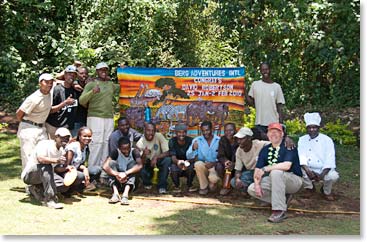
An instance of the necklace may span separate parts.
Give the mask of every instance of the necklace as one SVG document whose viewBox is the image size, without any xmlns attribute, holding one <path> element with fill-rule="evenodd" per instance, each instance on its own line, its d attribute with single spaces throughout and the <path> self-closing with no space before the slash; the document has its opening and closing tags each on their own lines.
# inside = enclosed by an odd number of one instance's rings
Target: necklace
<svg viewBox="0 0 367 242">
<path fill-rule="evenodd" d="M 271 147 L 269 148 L 268 157 L 268 163 L 269 165 L 273 165 L 273 164 L 277 163 L 279 155 L 280 146 L 279 146 L 275 148 Z"/>
</svg>

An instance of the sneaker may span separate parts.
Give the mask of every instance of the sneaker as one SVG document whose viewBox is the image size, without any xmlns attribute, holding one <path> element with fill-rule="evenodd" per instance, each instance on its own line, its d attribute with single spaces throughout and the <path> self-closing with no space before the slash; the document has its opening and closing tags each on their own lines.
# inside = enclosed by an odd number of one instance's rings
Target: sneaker
<svg viewBox="0 0 367 242">
<path fill-rule="evenodd" d="M 129 202 L 128 197 L 124 196 L 121 198 L 121 203 L 120 201 L 121 205 L 129 205 Z"/>
<path fill-rule="evenodd" d="M 120 202 L 121 198 L 120 198 L 119 194 L 115 194 L 115 192 L 109 200 L 109 201 L 110 204 L 114 204 Z"/>
<path fill-rule="evenodd" d="M 281 222 L 285 219 L 287 218 L 286 211 L 277 210 L 273 210 L 271 215 L 268 219 L 269 222 L 277 223 Z"/>
<path fill-rule="evenodd" d="M 151 190 L 152 189 L 152 185 L 148 185 L 144 186 L 145 190 Z"/>
<path fill-rule="evenodd" d="M 175 187 L 172 191 L 174 193 L 181 193 L 181 189 L 179 187 Z"/>
<path fill-rule="evenodd" d="M 84 191 L 93 191 L 97 188 L 95 184 L 94 183 L 90 183 L 85 187 Z"/>
<path fill-rule="evenodd" d="M 58 209 L 62 209 L 63 207 L 63 205 L 59 203 L 57 203 L 52 199 L 48 201 L 43 203 L 43 205 L 49 208 Z"/>
<path fill-rule="evenodd" d="M 227 193 L 228 195 L 231 190 L 229 189 L 223 188 L 221 189 L 219 194 L 223 196 L 227 195 Z"/>
<path fill-rule="evenodd" d="M 161 194 L 167 194 L 167 190 L 164 188 L 159 188 L 158 193 Z"/>
<path fill-rule="evenodd" d="M 198 191 L 198 188 L 194 187 L 189 187 L 188 190 L 188 192 L 192 193 L 190 192 L 194 192 Z"/>
<path fill-rule="evenodd" d="M 208 193 L 208 189 L 207 188 L 205 189 L 200 189 L 199 192 L 200 195 L 207 195 Z"/>
<path fill-rule="evenodd" d="M 41 189 L 36 185 L 29 185 L 28 188 L 28 190 L 31 196 L 38 201 L 42 201 L 43 199 L 43 194 L 41 193 Z"/>
</svg>

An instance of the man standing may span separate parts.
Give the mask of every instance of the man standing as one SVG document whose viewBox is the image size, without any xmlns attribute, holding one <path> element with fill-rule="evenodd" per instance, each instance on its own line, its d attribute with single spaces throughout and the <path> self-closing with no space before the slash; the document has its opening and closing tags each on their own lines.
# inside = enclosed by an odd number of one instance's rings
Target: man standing
<svg viewBox="0 0 367 242">
<path fill-rule="evenodd" d="M 262 80 L 254 81 L 251 86 L 248 95 L 245 91 L 245 96 L 246 100 L 250 106 L 254 106 L 256 110 L 256 117 L 255 122 L 256 126 L 256 130 L 259 134 L 259 138 L 262 139 L 267 140 L 267 126 L 271 123 L 276 122 L 283 123 L 283 114 L 282 109 L 285 102 L 284 96 L 280 85 L 272 80 L 270 76 L 270 65 L 267 63 L 262 63 L 260 66 L 260 71 L 262 76 Z"/>
<path fill-rule="evenodd" d="M 243 127 L 233 136 L 237 138 L 237 142 L 239 143 L 239 147 L 236 152 L 235 171 L 235 177 L 231 180 L 231 184 L 233 188 L 238 189 L 245 194 L 247 194 L 247 190 L 249 185 L 254 182 L 254 171 L 256 164 L 257 159 L 262 148 L 267 145 L 271 143 L 268 141 L 253 140 L 253 134 L 252 130 L 246 127 Z"/>
<path fill-rule="evenodd" d="M 110 135 L 108 144 L 109 150 L 109 154 L 118 148 L 118 142 L 121 137 L 126 137 L 130 140 L 131 144 L 131 148 L 142 136 L 142 134 L 130 127 L 130 124 L 126 117 L 120 117 L 118 120 L 118 128 Z"/>
<path fill-rule="evenodd" d="M 304 182 L 304 187 L 306 190 L 307 196 L 310 196 L 315 190 L 313 182 L 323 181 L 323 185 L 321 188 L 321 192 L 326 200 L 331 201 L 335 200 L 335 199 L 331 192 L 333 184 L 338 180 L 339 176 L 338 172 L 335 170 L 336 166 L 335 157 L 335 149 L 334 144 L 331 138 L 319 132 L 321 120 L 320 114 L 316 112 L 314 113 L 307 113 L 304 115 L 307 131 L 307 135 L 300 137 L 298 144 L 299 156 L 303 174 Z"/>
<path fill-rule="evenodd" d="M 103 62 L 96 65 L 96 71 L 98 76 L 95 81 L 87 83 L 79 99 L 81 105 L 88 108 L 87 125 L 93 132 L 93 137 L 90 147 L 89 165 L 102 167 L 102 162 L 108 157 L 108 140 L 114 128 L 114 123 L 113 119 L 114 113 L 113 101 L 115 95 L 115 91 L 119 88 L 119 84 L 115 84 L 109 80 L 108 71 L 108 65 Z"/>
<path fill-rule="evenodd" d="M 186 156 L 186 152 L 190 146 L 193 139 L 187 135 L 187 126 L 184 124 L 175 124 L 175 132 L 176 136 L 170 139 L 168 144 L 169 148 L 170 155 L 172 159 L 172 163 L 170 171 L 171 177 L 175 188 L 172 192 L 177 193 L 181 192 L 180 185 L 180 177 L 187 177 L 187 188 L 189 192 L 194 192 L 198 190 L 192 186 L 193 180 L 195 176 L 194 163 L 193 159 L 189 160 Z"/>
<path fill-rule="evenodd" d="M 24 169 L 26 165 L 31 158 L 32 153 L 36 146 L 39 141 L 47 139 L 46 128 L 43 126 L 48 116 L 52 106 L 52 98 L 50 92 L 52 88 L 54 80 L 53 75 L 46 73 L 39 76 L 39 89 L 25 99 L 25 100 L 21 105 L 16 112 L 16 116 L 20 123 L 18 129 L 17 135 L 20 141 L 20 145 L 22 165 L 22 169 Z"/>
<path fill-rule="evenodd" d="M 209 121 L 203 121 L 200 127 L 202 134 L 201 136 L 195 138 L 186 153 L 187 159 L 197 159 L 194 165 L 195 167 L 196 174 L 198 178 L 200 186 L 199 195 L 205 195 L 209 192 L 208 188 L 212 191 L 216 191 L 217 183 L 220 179 L 220 178 L 215 168 L 218 163 L 217 157 L 218 151 L 219 142 L 220 138 L 216 135 L 213 135 L 212 128 L 212 123 Z"/>
<path fill-rule="evenodd" d="M 87 108 L 81 105 L 79 101 L 79 99 L 85 86 L 91 79 L 89 76 L 88 68 L 84 67 L 80 67 L 78 68 L 77 69 L 77 73 L 78 79 L 73 81 L 73 88 L 75 89 L 76 93 L 76 98 L 78 101 L 78 106 L 77 108 L 75 121 L 73 130 L 71 130 L 71 132 L 74 138 L 76 136 L 78 131 L 80 127 L 86 126 L 87 114 Z"/>
<path fill-rule="evenodd" d="M 167 194 L 167 180 L 169 173 L 169 168 L 171 164 L 171 159 L 169 156 L 169 150 L 168 143 L 164 136 L 160 133 L 157 133 L 156 130 L 155 125 L 151 123 L 146 123 L 144 130 L 144 136 L 140 138 L 136 145 L 138 149 L 142 152 L 142 159 L 144 164 L 144 168 L 142 170 L 141 175 L 145 189 L 149 190 L 152 188 L 152 184 L 151 180 L 153 176 L 153 168 L 156 167 L 159 169 L 158 178 L 158 183 L 157 185 L 159 194 Z"/>
<path fill-rule="evenodd" d="M 286 213 L 288 205 L 293 194 L 297 192 L 302 186 L 303 181 L 302 177 L 302 173 L 299 161 L 297 149 L 289 150 L 285 147 L 283 140 L 283 130 L 280 123 L 270 123 L 268 129 L 268 137 L 271 143 L 263 148 L 260 152 L 254 174 L 254 182 L 248 188 L 248 193 L 253 197 L 272 204 L 272 213 L 267 221 L 276 223 L 282 221 L 287 217 Z M 268 176 L 263 176 L 264 174 L 268 174 Z"/>
<path fill-rule="evenodd" d="M 50 139 L 55 139 L 55 131 L 60 127 L 64 127 L 70 130 L 74 129 L 74 125 L 78 103 L 76 99 L 77 94 L 72 85 L 73 82 L 76 78 L 76 67 L 72 65 L 68 65 L 64 71 L 64 82 L 55 86 L 53 90 L 53 105 L 50 113 L 46 121 L 45 125 Z"/>
<path fill-rule="evenodd" d="M 31 160 L 27 164 L 21 175 L 21 179 L 27 184 L 30 185 L 29 190 L 32 196 L 46 206 L 50 208 L 59 209 L 63 208 L 62 204 L 57 203 L 56 192 L 56 187 L 54 179 L 54 166 L 57 164 L 64 164 L 66 160 L 64 148 L 69 141 L 71 135 L 69 130 L 65 128 L 60 128 L 55 131 L 55 140 L 43 140 L 38 143 L 36 147 Z"/>
<path fill-rule="evenodd" d="M 108 203 L 115 203 L 119 202 L 123 205 L 129 205 L 128 197 L 130 190 L 134 191 L 135 185 L 135 175 L 142 169 L 143 165 L 140 155 L 139 150 L 131 148 L 131 143 L 128 137 L 121 137 L 118 142 L 118 149 L 112 151 L 106 160 L 103 165 L 103 169 L 108 176 L 108 185 L 113 189 L 113 194 Z M 123 192 L 122 197 L 121 198 L 119 194 L 119 190 Z"/>
</svg>

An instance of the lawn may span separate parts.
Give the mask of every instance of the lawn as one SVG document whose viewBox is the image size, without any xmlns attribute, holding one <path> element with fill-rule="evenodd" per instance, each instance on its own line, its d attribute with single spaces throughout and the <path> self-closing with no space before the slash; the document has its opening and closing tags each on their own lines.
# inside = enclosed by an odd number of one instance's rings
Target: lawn
<svg viewBox="0 0 367 242">
<path fill-rule="evenodd" d="M 111 192 L 104 189 L 80 195 L 75 195 L 62 201 L 66 206 L 61 210 L 52 210 L 42 206 L 28 197 L 24 191 L 25 184 L 20 180 L 21 166 L 19 144 L 15 134 L 0 133 L 0 199 L 2 211 L 0 215 L 0 234 L 5 235 L 150 235 L 360 235 L 360 151 L 358 147 L 344 146 L 337 146 L 337 164 L 341 179 L 335 187 L 335 192 L 338 199 L 332 203 L 325 202 L 318 194 L 310 199 L 304 199 L 298 194 L 292 202 L 288 214 L 289 218 L 280 224 L 272 224 L 265 221 L 270 214 L 270 208 L 260 208 L 254 199 L 240 197 L 236 192 L 227 197 L 223 197 L 213 194 L 203 198 L 197 194 L 185 194 L 181 196 L 174 196 L 170 194 L 160 196 L 155 192 L 147 193 L 140 188 L 131 198 L 130 206 L 112 205 L 107 203 Z"/>
</svg>

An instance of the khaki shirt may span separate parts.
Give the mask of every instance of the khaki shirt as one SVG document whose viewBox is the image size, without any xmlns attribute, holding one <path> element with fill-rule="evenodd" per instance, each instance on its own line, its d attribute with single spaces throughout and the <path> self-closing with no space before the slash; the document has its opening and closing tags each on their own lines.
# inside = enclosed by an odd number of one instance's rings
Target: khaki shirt
<svg viewBox="0 0 367 242">
<path fill-rule="evenodd" d="M 137 143 L 136 145 L 142 152 L 146 147 L 152 152 L 145 158 L 152 159 L 152 157 L 159 155 L 165 152 L 169 151 L 168 142 L 165 138 L 161 133 L 155 133 L 155 135 L 152 141 L 147 141 L 145 137 L 143 135 Z"/>
<path fill-rule="evenodd" d="M 262 148 L 271 143 L 268 141 L 253 140 L 252 142 L 253 144 L 251 150 L 248 152 L 246 152 L 240 147 L 239 146 L 236 152 L 236 155 L 235 170 L 239 171 L 243 171 L 242 170 L 245 165 L 246 170 L 254 170 L 257 160 L 259 154 Z"/>
<path fill-rule="evenodd" d="M 50 93 L 46 95 L 42 94 L 40 90 L 38 90 L 26 98 L 24 102 L 21 105 L 19 109 L 25 113 L 23 119 L 31 121 L 35 123 L 42 124 L 45 122 L 51 110 L 52 106 L 52 100 L 51 95 Z"/>
</svg>

